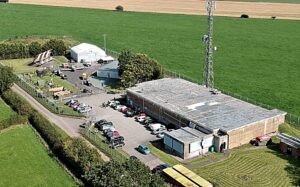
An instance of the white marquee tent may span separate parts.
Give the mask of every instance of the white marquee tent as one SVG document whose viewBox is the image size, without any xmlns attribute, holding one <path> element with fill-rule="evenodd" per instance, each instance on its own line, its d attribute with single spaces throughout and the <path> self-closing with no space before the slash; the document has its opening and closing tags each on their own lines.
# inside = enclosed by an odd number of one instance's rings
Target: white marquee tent
<svg viewBox="0 0 300 187">
<path fill-rule="evenodd" d="M 71 48 L 71 57 L 77 62 L 84 62 L 82 63 L 89 62 L 96 62 L 102 58 L 107 56 L 104 50 L 103 50 L 95 45 L 84 43 L 82 43 L 78 45 Z"/>
</svg>

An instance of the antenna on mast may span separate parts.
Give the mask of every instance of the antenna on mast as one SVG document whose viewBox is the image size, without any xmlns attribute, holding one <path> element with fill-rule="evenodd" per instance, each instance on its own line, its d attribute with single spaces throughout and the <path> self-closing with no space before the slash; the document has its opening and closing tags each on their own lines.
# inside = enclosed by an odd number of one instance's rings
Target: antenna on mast
<svg viewBox="0 0 300 187">
<path fill-rule="evenodd" d="M 214 81 L 213 62 L 213 14 L 216 7 L 216 3 L 215 0 L 206 0 L 206 7 L 208 15 L 208 33 L 205 35 L 204 35 L 202 39 L 205 44 L 206 44 L 205 55 L 205 60 L 204 64 L 203 77 L 204 85 L 212 90 L 214 90 Z"/>
</svg>

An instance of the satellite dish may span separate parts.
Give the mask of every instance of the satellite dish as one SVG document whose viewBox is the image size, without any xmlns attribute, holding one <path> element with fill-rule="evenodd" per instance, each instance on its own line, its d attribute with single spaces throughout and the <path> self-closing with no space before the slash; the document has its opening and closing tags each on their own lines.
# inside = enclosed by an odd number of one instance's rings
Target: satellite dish
<svg viewBox="0 0 300 187">
<path fill-rule="evenodd" d="M 203 35 L 202 40 L 202 42 L 207 43 L 208 39 L 208 35 Z"/>
</svg>

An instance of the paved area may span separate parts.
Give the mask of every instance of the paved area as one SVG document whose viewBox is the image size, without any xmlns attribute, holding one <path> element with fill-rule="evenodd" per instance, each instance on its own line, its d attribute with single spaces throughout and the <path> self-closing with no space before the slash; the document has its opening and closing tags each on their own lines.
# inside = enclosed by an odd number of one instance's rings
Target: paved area
<svg viewBox="0 0 300 187">
<path fill-rule="evenodd" d="M 90 90 L 94 92 L 100 90 L 96 87 L 83 85 L 82 83 L 82 79 L 80 79 L 83 73 L 87 73 L 89 76 L 93 74 L 98 70 L 101 65 L 102 64 L 94 63 L 93 63 L 91 67 L 85 67 L 85 68 L 81 70 L 69 71 L 62 71 L 66 76 L 67 74 L 67 79 L 68 81 L 76 86 L 81 89 L 85 89 Z"/>
<path fill-rule="evenodd" d="M 38 102 L 31 96 L 17 85 L 13 85 L 12 90 L 24 97 L 32 106 L 42 114 L 50 121 L 59 127 L 63 130 L 71 137 L 78 137 L 80 136 L 79 131 L 79 125 L 83 123 L 85 121 L 82 119 L 80 119 L 68 117 L 63 117 L 52 113 L 42 105 Z"/>
<path fill-rule="evenodd" d="M 105 119 L 111 121 L 114 125 L 116 129 L 125 139 L 125 145 L 122 149 L 130 155 L 133 155 L 139 158 L 143 162 L 151 168 L 163 163 L 163 162 L 153 155 L 152 154 L 148 155 L 144 155 L 138 152 L 136 148 L 140 144 L 145 144 L 147 145 L 150 141 L 157 140 L 157 137 L 151 134 L 145 127 L 134 120 L 134 118 L 128 118 L 124 116 L 121 112 L 116 111 L 109 107 L 103 108 L 101 105 L 102 103 L 112 99 L 118 95 L 102 94 L 98 94 L 90 96 L 79 98 L 79 101 L 87 104 L 93 107 L 93 110 L 89 113 L 90 119 L 96 120 Z"/>
</svg>

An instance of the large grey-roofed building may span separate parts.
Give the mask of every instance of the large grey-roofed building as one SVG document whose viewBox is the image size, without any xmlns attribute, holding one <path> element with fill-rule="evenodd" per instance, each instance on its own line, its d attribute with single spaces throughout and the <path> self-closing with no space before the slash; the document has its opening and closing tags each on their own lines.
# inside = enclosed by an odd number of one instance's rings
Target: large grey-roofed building
<svg viewBox="0 0 300 187">
<path fill-rule="evenodd" d="M 129 103 L 140 108 L 151 116 L 166 124 L 171 124 L 178 127 L 186 126 L 190 126 L 206 133 L 220 134 L 221 133 L 228 135 L 228 148 L 236 147 L 249 141 L 253 138 L 259 135 L 277 131 L 278 125 L 284 122 L 285 113 L 278 110 L 268 110 L 221 93 L 215 95 L 210 92 L 208 88 L 192 83 L 182 79 L 165 78 L 159 80 L 151 81 L 138 84 L 134 87 L 127 89 L 127 95 Z"/>
</svg>

